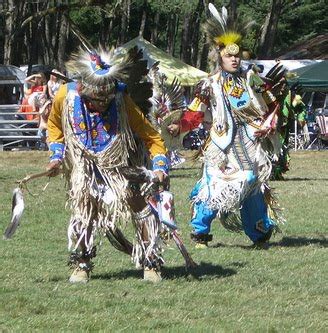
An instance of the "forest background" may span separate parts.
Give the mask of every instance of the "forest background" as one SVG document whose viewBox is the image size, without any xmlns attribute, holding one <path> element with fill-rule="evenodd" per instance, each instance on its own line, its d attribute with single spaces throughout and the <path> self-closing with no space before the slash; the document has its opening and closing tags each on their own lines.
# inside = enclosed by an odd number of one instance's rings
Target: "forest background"
<svg viewBox="0 0 328 333">
<path fill-rule="evenodd" d="M 75 25 L 95 47 L 100 44 L 108 48 L 119 46 L 138 36 L 142 36 L 161 49 L 189 64 L 207 71 L 208 46 L 201 27 L 208 14 L 208 0 L 85 0 L 81 1 L 67 0 L 0 0 L 0 61 L 4 64 L 19 65 L 46 64 L 62 70 L 69 54 L 78 47 L 79 42 L 72 34 L 70 26 Z M 248 20 L 253 19 L 255 23 L 244 40 L 244 47 L 248 49 L 253 58 L 264 59 L 275 59 L 293 45 L 328 32 L 328 19 L 326 12 L 325 0 L 314 1 L 310 0 L 244 0 L 211 1 L 219 9 L 223 5 L 227 7 L 230 15 L 234 20 L 244 19 Z"/>
</svg>

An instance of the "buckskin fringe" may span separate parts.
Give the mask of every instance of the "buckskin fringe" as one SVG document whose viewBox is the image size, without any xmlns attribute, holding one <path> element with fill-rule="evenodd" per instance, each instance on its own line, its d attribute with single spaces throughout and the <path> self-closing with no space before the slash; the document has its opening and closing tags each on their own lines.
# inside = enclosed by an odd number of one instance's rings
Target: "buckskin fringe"
<svg viewBox="0 0 328 333">
<path fill-rule="evenodd" d="M 134 247 L 132 256 L 132 260 L 135 264 L 137 268 L 146 267 L 153 267 L 159 264 L 165 263 L 161 255 L 162 245 L 161 239 L 159 235 L 160 223 L 155 217 L 151 210 L 151 209 L 148 205 L 140 212 L 132 214 L 132 219 L 136 229 L 137 235 L 137 242 Z M 144 239 L 147 234 L 147 241 Z"/>
<path fill-rule="evenodd" d="M 225 229 L 231 232 L 241 233 L 243 230 L 242 222 L 240 217 L 238 213 L 229 213 L 228 216 L 224 217 L 223 216 L 220 218 L 220 222 Z"/>
<path fill-rule="evenodd" d="M 287 221 L 286 220 L 283 214 L 283 210 L 280 206 L 276 197 L 276 195 L 273 190 L 266 182 L 262 186 L 262 190 L 264 194 L 264 199 L 268 206 L 268 214 L 271 219 L 277 222 L 275 226 L 275 231 L 277 232 L 281 232 L 280 228 L 279 228 L 278 224 L 283 224 Z"/>
<path fill-rule="evenodd" d="M 120 167 L 128 165 L 129 149 L 134 150 L 135 146 L 132 133 L 127 120 L 127 114 L 122 94 L 117 97 L 117 109 L 120 110 L 119 114 L 121 131 L 114 140 L 112 144 L 103 151 L 99 153 L 95 153 L 86 149 L 76 136 L 73 131 L 70 119 L 72 112 L 74 97 L 74 91 L 69 93 L 63 113 L 63 129 L 65 134 L 66 148 L 64 170 L 69 189 L 68 191 L 70 208 L 73 212 L 73 219 L 80 221 L 83 230 L 91 225 L 96 229 L 100 227 L 107 228 L 121 221 L 125 221 L 130 218 L 130 213 L 128 209 L 127 198 L 125 189 L 127 185 L 127 181 L 120 172 Z M 87 248 L 92 248 L 93 236 L 88 241 Z M 104 203 L 103 196 L 106 193 L 109 198 L 109 202 Z M 75 245 L 75 250 L 78 246 L 82 238 L 80 236 Z M 94 211 L 96 207 L 96 217 Z"/>
</svg>

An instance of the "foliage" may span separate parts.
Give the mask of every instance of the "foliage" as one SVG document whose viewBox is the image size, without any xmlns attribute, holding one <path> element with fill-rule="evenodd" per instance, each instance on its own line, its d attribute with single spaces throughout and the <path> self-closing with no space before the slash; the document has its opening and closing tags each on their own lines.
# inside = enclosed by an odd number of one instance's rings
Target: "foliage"
<svg viewBox="0 0 328 333">
<path fill-rule="evenodd" d="M 138 36 L 143 15 L 146 12 L 146 23 L 144 33 L 145 39 L 152 39 L 154 30 L 159 32 L 156 38 L 156 45 L 165 50 L 169 49 L 177 56 L 182 56 L 184 61 L 191 62 L 195 65 L 201 61 L 202 52 L 207 49 L 198 26 L 195 21 L 197 8 L 209 1 L 195 0 L 186 1 L 178 0 L 129 0 L 101 1 L 97 0 L 69 1 L 42 1 L 36 2 L 16 0 L 12 2 L 19 11 L 8 7 L 11 1 L 5 0 L 0 10 L 0 21 L 1 31 L 5 31 L 5 27 L 10 30 L 4 34 L 0 32 L 0 57 L 7 63 L 15 64 L 39 62 L 58 62 L 62 66 L 65 59 L 70 52 L 76 48 L 78 42 L 68 33 L 68 38 L 59 30 L 61 25 L 51 23 L 63 20 L 63 13 L 69 13 L 70 18 L 79 28 L 84 35 L 96 46 L 100 43 L 110 46 L 116 45 Z M 283 9 L 275 35 L 275 42 L 274 49 L 269 56 L 274 57 L 293 44 L 318 34 L 327 33 L 328 20 L 325 10 L 325 1 L 299 0 L 289 0 L 283 2 Z M 253 19 L 256 23 L 244 40 L 244 45 L 256 54 L 265 19 L 270 11 L 273 0 L 252 0 L 246 1 L 218 0 L 213 2 L 218 9 L 223 5 L 229 8 L 235 3 L 240 17 L 248 20 Z M 65 46 L 58 50 L 58 39 L 64 41 Z M 186 25 L 187 18 L 193 18 L 193 22 Z M 186 45 L 185 35 L 187 34 L 190 45 Z M 202 11 L 201 20 L 205 21 L 205 13 Z M 45 31 L 47 24 L 54 29 Z M 192 40 L 192 36 L 197 36 L 198 43 Z M 172 34 L 169 28 L 175 29 Z M 126 26 L 122 23 L 127 19 Z"/>
<path fill-rule="evenodd" d="M 318 34 L 328 33 L 328 18 L 323 9 L 325 6 L 324 1 L 318 1 L 314 2 L 310 0 L 303 0 L 298 2 L 296 6 L 291 8 L 283 13 L 278 29 L 277 36 L 277 44 L 276 48 L 277 52 L 283 49 L 289 48 L 292 45 L 306 40 Z M 298 27 L 296 31 L 294 27 Z"/>
<path fill-rule="evenodd" d="M 199 267 L 190 274 L 185 273 L 182 258 L 173 244 L 165 252 L 166 265 L 163 271 L 165 278 L 160 284 L 152 285 L 141 280 L 141 273 L 132 266 L 128 257 L 116 251 L 104 240 L 99 250 L 92 279 L 87 285 L 72 285 L 68 283 L 69 270 L 67 266 L 66 230 L 69 212 L 64 210 L 65 198 L 62 178 L 52 179 L 46 191 L 41 192 L 47 179 L 33 181 L 29 187 L 31 192 L 40 195 L 33 197 L 26 193 L 26 206 L 21 225 L 11 241 L 0 241 L 1 262 L 0 279 L 0 331 L 9 332 L 35 331 L 40 332 L 116 332 L 120 331 L 135 332 L 278 332 L 288 331 L 309 332 L 324 332 L 328 330 L 327 315 L 327 276 L 326 251 L 328 230 L 326 218 L 326 200 L 328 193 L 326 170 L 327 151 L 300 151 L 291 155 L 291 169 L 283 182 L 270 182 L 278 193 L 287 220 L 282 233 L 273 238 L 269 249 L 261 251 L 250 248 L 250 243 L 245 235 L 229 233 L 213 222 L 214 245 L 206 250 L 195 250 L 189 238 L 190 228 L 187 223 L 190 217 L 190 212 L 187 196 L 199 173 L 199 166 L 189 164 L 171 172 L 171 189 L 175 195 L 177 218 L 183 238 L 195 261 L 199 262 Z M 16 179 L 23 178 L 26 174 L 41 171 L 47 161 L 47 154 L 40 152 L 5 152 L 0 154 L 0 177 L 2 192 L 0 203 L 1 230 L 4 230 L 10 218 L 11 194 Z"/>
<path fill-rule="evenodd" d="M 99 29 L 101 25 L 101 9 L 98 7 L 83 7 L 78 9 L 73 10 L 70 12 L 70 16 L 73 22 L 77 23 L 82 33 L 88 37 L 92 45 L 98 45 L 99 37 Z"/>
<path fill-rule="evenodd" d="M 198 2 L 198 0 L 191 0 L 183 2 L 180 0 L 170 0 L 162 1 L 154 0 L 150 0 L 149 2 L 150 6 L 155 12 L 159 12 L 163 14 L 166 14 L 177 13 L 180 15 L 184 15 L 188 14 L 193 11 L 196 6 Z"/>
</svg>

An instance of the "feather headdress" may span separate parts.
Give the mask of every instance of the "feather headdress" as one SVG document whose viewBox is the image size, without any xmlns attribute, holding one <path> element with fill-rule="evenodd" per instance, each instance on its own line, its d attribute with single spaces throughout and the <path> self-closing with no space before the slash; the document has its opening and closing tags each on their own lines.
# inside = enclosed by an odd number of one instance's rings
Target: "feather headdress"
<svg viewBox="0 0 328 333">
<path fill-rule="evenodd" d="M 140 77 L 146 75 L 148 71 L 147 68 L 147 61 L 142 59 L 142 51 L 135 47 L 129 50 L 125 59 L 121 60 L 116 59 L 113 51 L 107 52 L 105 50 L 101 49 L 97 51 L 90 51 L 80 48 L 78 52 L 72 54 L 70 59 L 66 64 L 67 70 L 73 74 L 75 78 L 81 81 L 83 85 L 87 87 L 89 86 L 95 88 L 102 88 L 102 90 L 108 90 L 105 88 L 111 88 L 117 81 L 125 83 L 132 76 L 136 76 Z"/>
<path fill-rule="evenodd" d="M 235 55 L 239 53 L 243 35 L 248 28 L 255 22 L 253 21 L 246 24 L 239 19 L 232 22 L 228 16 L 228 12 L 226 8 L 222 6 L 221 13 L 218 11 L 212 3 L 209 3 L 209 9 L 211 16 L 204 25 L 204 29 L 206 33 L 209 44 L 215 48 L 219 50 L 221 55 L 226 54 L 230 54 Z"/>
<path fill-rule="evenodd" d="M 121 89 L 126 89 L 134 101 L 146 115 L 152 105 L 149 99 L 152 95 L 152 84 L 147 81 L 148 68 L 147 67 L 147 60 L 143 58 L 143 51 L 136 46 L 129 49 L 123 57 L 121 53 L 112 49 L 108 51 L 101 47 L 96 50 L 75 25 L 71 21 L 71 29 L 73 33 L 79 40 L 81 44 L 80 48 L 77 52 L 72 54 L 69 60 L 66 64 L 67 71 L 82 84 L 81 93 L 86 96 L 101 93 L 110 95 L 117 86 Z"/>
</svg>

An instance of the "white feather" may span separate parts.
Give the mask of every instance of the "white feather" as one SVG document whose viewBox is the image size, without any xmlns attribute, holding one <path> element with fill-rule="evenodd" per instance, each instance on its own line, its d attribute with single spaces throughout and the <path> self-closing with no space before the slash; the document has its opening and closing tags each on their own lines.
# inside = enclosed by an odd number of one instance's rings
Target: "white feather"
<svg viewBox="0 0 328 333">
<path fill-rule="evenodd" d="M 224 32 L 226 29 L 226 25 L 227 11 L 225 7 L 222 8 L 222 11 L 223 16 L 222 17 L 216 8 L 212 3 L 209 3 L 209 10 L 213 16 L 220 24 Z M 225 8 L 225 12 L 223 9 L 223 8 Z"/>
<path fill-rule="evenodd" d="M 3 237 L 4 239 L 8 239 L 12 237 L 12 236 L 15 232 L 20 222 L 20 220 L 24 210 L 24 203 L 23 194 L 20 188 L 16 188 L 13 192 L 12 207 L 12 216 L 11 221 L 6 230 Z"/>
<path fill-rule="evenodd" d="M 221 11 L 222 13 L 222 20 L 224 21 L 225 25 L 226 26 L 227 26 L 228 14 L 227 8 L 223 6 L 222 7 Z"/>
</svg>

